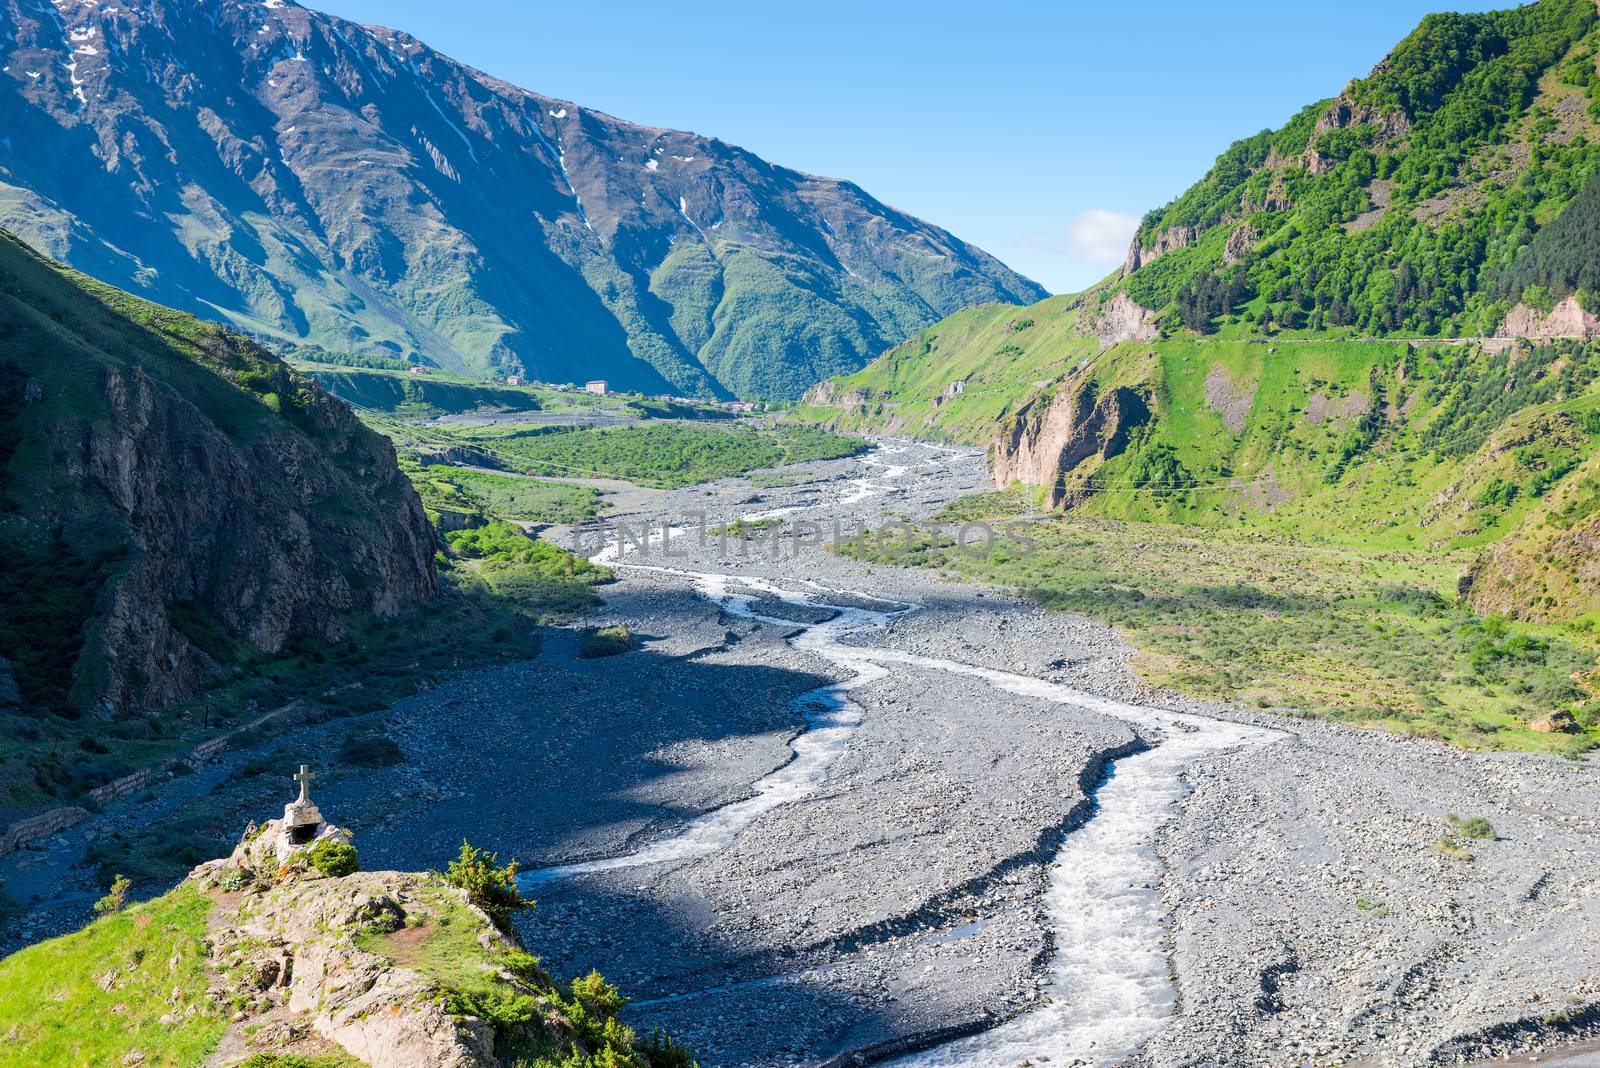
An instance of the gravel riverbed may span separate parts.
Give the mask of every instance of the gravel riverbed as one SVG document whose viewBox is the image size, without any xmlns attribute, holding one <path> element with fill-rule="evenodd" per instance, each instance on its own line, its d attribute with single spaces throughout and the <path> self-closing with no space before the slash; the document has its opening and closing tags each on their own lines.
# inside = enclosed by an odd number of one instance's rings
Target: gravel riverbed
<svg viewBox="0 0 1600 1068">
<path fill-rule="evenodd" d="M 871 647 L 1047 680 L 1104 697 L 1275 729 L 1276 741 L 1208 754 L 1185 767 L 1190 793 L 1154 835 L 1177 1011 L 1130 1062 L 1139 1065 L 1418 1065 L 1551 1057 L 1550 1064 L 1600 1064 L 1591 1046 L 1600 1016 L 1600 765 L 1526 755 L 1479 755 L 1322 722 L 1235 709 L 1145 690 L 1129 671 L 1129 649 L 1105 627 L 915 569 L 862 565 L 824 551 L 795 523 L 920 518 L 986 484 L 981 454 L 894 442 L 874 456 L 806 465 L 791 488 L 758 489 L 739 479 L 660 495 L 654 516 L 705 514 L 709 530 L 743 515 L 780 512 L 787 526 L 750 546 L 684 536 L 623 562 L 742 577 L 764 622 L 724 610 L 681 574 L 622 567 L 596 623 L 628 623 L 640 647 L 615 658 L 580 660 L 572 631 L 552 631 L 538 659 L 465 674 L 395 706 L 382 722 L 408 756 L 403 767 L 329 774 L 317 797 L 330 819 L 354 826 L 367 868 L 441 867 L 464 837 L 536 868 L 627 854 L 752 793 L 752 786 L 793 759 L 792 741 L 808 726 L 802 697 L 851 674 L 790 640 L 834 610 L 805 611 L 759 591 L 768 582 L 838 608 L 917 604 L 917 610 L 847 640 Z M 703 855 L 543 882 L 519 927 L 555 974 L 601 970 L 634 1000 L 626 1016 L 640 1030 L 665 1027 L 711 1066 L 866 1063 L 984 1028 L 1037 1005 L 1054 948 L 1045 894 L 1062 837 L 1094 816 L 1093 791 L 1117 758 L 1162 742 L 1162 733 L 1098 710 L 1009 693 L 977 677 L 893 662 L 883 676 L 849 691 L 861 720 L 813 790 L 758 816 L 725 846 Z M 1499 836 L 1459 860 L 1435 849 L 1450 813 L 1490 818 Z M 333 728 L 306 729 L 308 750 Z M 1111 1064 L 1086 1048 L 1078 1064 Z M 564 532 L 594 550 L 595 535 Z"/>
</svg>

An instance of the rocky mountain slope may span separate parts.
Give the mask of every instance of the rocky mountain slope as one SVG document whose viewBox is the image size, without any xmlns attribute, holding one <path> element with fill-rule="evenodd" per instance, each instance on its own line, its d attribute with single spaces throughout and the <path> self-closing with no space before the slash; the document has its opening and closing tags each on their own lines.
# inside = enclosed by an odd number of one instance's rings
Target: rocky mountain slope
<svg viewBox="0 0 1600 1068">
<path fill-rule="evenodd" d="M 882 349 L 959 308 L 983 302 L 1040 299 L 1041 288 L 946 232 L 881 204 L 855 185 L 781 168 L 711 137 L 640 126 L 507 84 L 442 56 L 403 32 L 356 25 L 282 0 L 38 5 L 29 0 L 0 2 L 0 222 L 59 260 L 129 291 L 252 331 L 323 346 L 411 355 L 456 371 L 525 373 L 555 382 L 603 376 L 620 387 L 705 395 L 791 397 L 822 377 L 857 368 Z"/>
<path fill-rule="evenodd" d="M 18 723 L 87 717 L 110 720 L 146 715 L 232 674 L 241 661 L 307 640 L 339 640 L 355 617 L 393 618 L 435 597 L 434 535 L 388 441 L 363 427 L 343 404 L 251 342 L 183 314 L 146 303 L 53 264 L 0 233 L 0 541 L 11 564 L 0 586 L 0 706 L 20 718 L 7 733 L 12 741 L 24 733 Z"/>
<path fill-rule="evenodd" d="M 1484 549 L 1470 586 L 1478 607 L 1550 622 L 1600 610 L 1600 582 L 1585 558 L 1597 514 L 1592 469 L 1600 427 L 1600 322 L 1593 314 L 1600 197 L 1600 21 L 1593 0 L 1542 0 L 1507 12 L 1431 16 L 1365 79 L 1299 113 L 1287 126 L 1232 145 L 1203 180 L 1167 206 L 1148 214 L 1121 270 L 1084 294 L 1034 304 L 967 309 L 899 345 L 864 370 L 816 386 L 798 416 L 813 423 L 990 444 L 997 484 L 1038 486 L 1046 502 L 1120 516 L 1270 528 L 1296 537 Z"/>
</svg>

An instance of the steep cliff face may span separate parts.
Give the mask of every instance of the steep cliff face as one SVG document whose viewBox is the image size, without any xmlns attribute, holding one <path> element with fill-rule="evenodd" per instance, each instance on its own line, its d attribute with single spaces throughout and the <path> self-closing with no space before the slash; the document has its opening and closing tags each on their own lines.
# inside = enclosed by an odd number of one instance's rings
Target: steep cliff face
<svg viewBox="0 0 1600 1068">
<path fill-rule="evenodd" d="M 283 0 L 150 0 L 137 4 L 45 4 L 0 0 L 0 223 L 69 265 L 142 296 L 255 331 L 346 349 L 408 354 L 454 370 L 517 372 L 559 382 L 603 377 L 624 389 L 792 397 L 822 377 L 847 371 L 940 317 L 979 302 L 1042 299 L 1044 290 L 950 233 L 883 204 L 852 183 L 788 170 L 711 137 L 638 125 L 508 84 L 443 56 L 404 32 L 357 25 Z"/>
<path fill-rule="evenodd" d="M 1103 349 L 1124 341 L 1133 340 L 1153 340 L 1158 336 L 1159 331 L 1150 312 L 1137 304 L 1124 293 L 1117 293 L 1088 324 Z"/>
<path fill-rule="evenodd" d="M 1573 338 L 1590 339 L 1600 336 L 1600 318 L 1583 308 L 1576 296 L 1568 296 L 1554 304 L 1547 313 L 1524 304 L 1519 304 L 1511 310 L 1495 335 L 1500 338 Z"/>
<path fill-rule="evenodd" d="M 1045 487 L 1049 505 L 1056 508 L 1087 489 L 1070 477 L 1092 458 L 1109 459 L 1121 454 L 1127 447 L 1130 432 L 1150 420 L 1149 398 L 1127 387 L 1115 387 L 1101 394 L 1090 382 L 1068 382 L 1056 391 L 1028 402 L 998 433 L 990 452 L 996 486 L 1003 489 L 1015 483 Z"/>
<path fill-rule="evenodd" d="M 1200 228 L 1188 225 L 1177 225 L 1148 234 L 1142 231 L 1134 236 L 1126 255 L 1122 275 L 1126 278 L 1141 268 L 1150 264 L 1169 252 L 1186 247 L 1196 240 L 1200 232 Z"/>
<path fill-rule="evenodd" d="M 357 613 L 391 618 L 434 597 L 433 534 L 387 440 L 363 428 L 345 406 L 250 342 L 62 271 L 7 236 L 0 243 L 0 364 L 21 404 L 4 411 L 1 541 L 35 572 L 8 580 L 2 591 L 8 616 L 26 621 L 0 630 L 0 653 L 14 662 L 23 706 L 31 711 L 122 717 L 171 704 L 225 674 L 248 651 L 276 652 L 304 637 L 337 640 Z M 79 592 L 70 597 L 59 592 L 64 578 Z"/>
</svg>

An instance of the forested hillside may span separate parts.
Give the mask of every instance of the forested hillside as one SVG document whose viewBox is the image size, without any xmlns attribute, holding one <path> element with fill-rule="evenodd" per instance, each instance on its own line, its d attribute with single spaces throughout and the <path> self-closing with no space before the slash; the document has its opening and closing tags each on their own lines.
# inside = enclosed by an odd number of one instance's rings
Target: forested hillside
<svg viewBox="0 0 1600 1068">
<path fill-rule="evenodd" d="M 1551 622 L 1600 611 L 1600 576 L 1586 561 L 1596 530 L 1592 461 L 1600 428 L 1600 322 L 1592 313 L 1600 287 L 1600 21 L 1592 0 L 1542 0 L 1486 15 L 1431 15 L 1367 77 L 1297 113 L 1285 126 L 1232 144 L 1198 184 L 1145 217 L 1122 269 L 1086 293 L 1025 307 L 995 306 L 965 310 L 896 347 L 861 372 L 820 384 L 795 416 L 805 422 L 990 445 L 997 483 L 1039 486 L 1044 503 L 1102 515 L 1277 532 L 1299 540 L 1433 548 L 1482 557 L 1461 584 L 1478 607 Z"/>
<path fill-rule="evenodd" d="M 1443 336 L 1492 334 L 1530 286 L 1550 286 L 1529 302 L 1541 304 L 1582 287 L 1572 270 L 1529 245 L 1572 204 L 1579 214 L 1564 230 L 1576 233 L 1593 209 L 1578 199 L 1600 162 L 1600 86 L 1596 5 L 1588 0 L 1542 0 L 1524 7 L 1478 15 L 1432 14 L 1367 77 L 1354 81 L 1336 99 L 1308 105 L 1277 131 L 1265 131 L 1229 146 L 1203 179 L 1171 203 L 1147 214 L 1116 285 L 1169 327 L 1208 332 L 1230 329 Z"/>
</svg>

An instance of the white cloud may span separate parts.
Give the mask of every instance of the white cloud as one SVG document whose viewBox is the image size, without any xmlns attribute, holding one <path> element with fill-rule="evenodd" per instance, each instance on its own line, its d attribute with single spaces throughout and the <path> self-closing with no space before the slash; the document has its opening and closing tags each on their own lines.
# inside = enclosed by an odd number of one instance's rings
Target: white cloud
<svg viewBox="0 0 1600 1068">
<path fill-rule="evenodd" d="M 1139 217 L 1105 209 L 1089 209 L 1073 217 L 1064 226 L 1019 235 L 1009 247 L 997 241 L 987 246 L 1011 266 L 1058 293 L 1077 292 L 1105 276 L 1111 268 L 1121 264 L 1140 222 Z"/>
<path fill-rule="evenodd" d="M 1086 263 L 1108 265 L 1122 260 L 1140 222 L 1139 217 L 1104 209 L 1090 209 L 1079 214 L 1068 223 L 1066 230 L 1067 251 L 1075 258 Z"/>
</svg>

